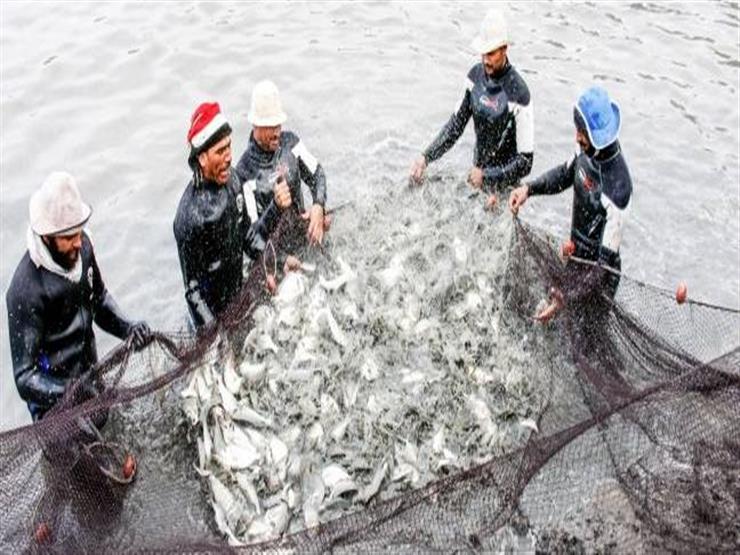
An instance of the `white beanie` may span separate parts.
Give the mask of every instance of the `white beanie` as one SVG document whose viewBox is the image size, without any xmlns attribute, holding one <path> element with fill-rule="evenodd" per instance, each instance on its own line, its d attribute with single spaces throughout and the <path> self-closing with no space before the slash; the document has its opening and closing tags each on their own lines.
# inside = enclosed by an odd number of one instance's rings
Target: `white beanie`
<svg viewBox="0 0 740 555">
<path fill-rule="evenodd" d="M 484 19 L 481 24 L 479 33 L 474 39 L 471 45 L 474 50 L 480 54 L 486 54 L 508 44 L 509 41 L 507 21 L 503 13 L 495 8 L 488 11 Z"/>
<path fill-rule="evenodd" d="M 287 120 L 287 116 L 283 110 L 277 86 L 272 81 L 264 80 L 256 84 L 252 92 L 250 109 L 247 116 L 248 121 L 255 126 L 260 126 L 271 127 L 280 125 Z"/>
<path fill-rule="evenodd" d="M 33 232 L 41 236 L 50 235 L 67 235 L 72 234 L 80 230 L 91 216 L 92 210 L 90 206 L 83 202 L 74 177 L 67 172 L 53 172 L 46 179 L 39 190 L 32 195 L 29 205 L 29 211 L 30 225 Z"/>
</svg>

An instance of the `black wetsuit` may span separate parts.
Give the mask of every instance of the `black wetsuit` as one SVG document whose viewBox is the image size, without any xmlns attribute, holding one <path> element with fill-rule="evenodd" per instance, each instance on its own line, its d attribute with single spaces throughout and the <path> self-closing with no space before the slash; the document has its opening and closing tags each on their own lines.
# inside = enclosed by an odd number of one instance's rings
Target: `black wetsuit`
<svg viewBox="0 0 740 555">
<path fill-rule="evenodd" d="M 311 192 L 314 203 L 325 207 L 327 192 L 326 177 L 322 167 L 295 133 L 288 131 L 281 131 L 280 144 L 275 152 L 266 151 L 259 146 L 251 133 L 247 148 L 241 157 L 236 167 L 237 174 L 245 189 L 254 191 L 257 201 L 257 212 L 261 217 L 266 209 L 273 200 L 273 186 L 270 182 L 269 176 L 281 165 L 287 169 L 287 181 L 291 194 L 292 204 L 299 213 L 304 211 L 303 195 L 301 189 L 301 180 L 307 184 Z"/>
<path fill-rule="evenodd" d="M 98 362 L 93 322 L 105 331 L 121 339 L 127 336 L 132 325 L 123 315 L 104 285 L 89 237 L 83 233 L 81 250 L 82 274 L 79 282 L 74 282 L 35 264 L 27 251 L 15 272 L 6 296 L 8 311 L 9 334 L 14 375 L 19 394 L 27 403 L 35 421 L 40 419 L 63 395 L 69 383 L 90 370 Z"/>
<path fill-rule="evenodd" d="M 620 246 L 622 229 L 631 198 L 632 182 L 619 142 L 615 142 L 590 156 L 582 152 L 574 156 L 567 162 L 550 170 L 529 184 L 529 195 L 556 194 L 572 186 L 574 190 L 572 215 L 571 238 L 576 247 L 575 256 L 594 261 L 598 261 L 616 270 L 621 270 Z M 612 295 L 616 293 L 619 277 L 609 273 L 608 284 Z"/>
<path fill-rule="evenodd" d="M 278 217 L 279 212 L 274 203 L 268 203 L 262 215 L 258 218 L 254 195 L 242 188 L 235 172 L 231 169 L 228 183 L 222 186 L 206 179 L 196 186 L 192 179 L 181 198 L 173 226 L 186 291 L 185 295 L 192 320 L 196 327 L 205 325 L 222 312 L 241 288 L 243 276 L 243 253 L 255 259 L 264 248 L 265 241 Z"/>
<path fill-rule="evenodd" d="M 462 134 L 471 116 L 474 122 L 476 141 L 473 165 L 483 169 L 484 187 L 488 190 L 498 190 L 516 183 L 531 172 L 533 160 L 533 108 L 528 87 L 517 71 L 507 61 L 506 66 L 494 76 L 488 78 L 482 64 L 475 65 L 468 73 L 465 92 L 458 108 L 423 154 L 428 163 L 440 158 L 452 147 Z"/>
</svg>

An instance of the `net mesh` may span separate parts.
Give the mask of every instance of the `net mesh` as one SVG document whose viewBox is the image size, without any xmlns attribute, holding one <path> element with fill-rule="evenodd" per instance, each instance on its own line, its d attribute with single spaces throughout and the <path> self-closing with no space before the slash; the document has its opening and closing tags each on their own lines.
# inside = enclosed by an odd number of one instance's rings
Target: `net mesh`
<svg viewBox="0 0 740 555">
<path fill-rule="evenodd" d="M 73 386 L 55 411 L 35 425 L 0 434 L 0 547 L 2 551 L 87 552 L 153 549 L 224 551 L 366 551 L 534 550 L 552 552 L 666 550 L 729 551 L 740 549 L 740 316 L 737 311 L 690 301 L 678 306 L 673 294 L 623 276 L 614 301 L 600 287 L 606 276 L 600 268 L 571 262 L 564 265 L 552 238 L 516 220 L 503 286 L 502 312 L 506 320 L 529 324 L 537 303 L 553 285 L 561 291 L 566 304 L 549 329 L 548 348 L 560 354 L 543 368 L 548 392 L 533 418 L 538 430 L 518 447 L 495 454 L 480 464 L 411 490 L 369 501 L 365 508 L 265 543 L 232 548 L 217 530 L 206 481 L 195 469 L 196 452 L 179 395 L 195 370 L 224 356 L 218 340 L 224 333 L 243 342 L 255 309 L 269 298 L 265 288 L 265 271 L 273 262 L 255 264 L 240 294 L 218 325 L 198 334 L 158 334 L 147 348 L 137 352 L 128 344 L 120 345 L 94 371 L 100 395 L 79 404 Z M 294 250 L 304 234 L 300 223 L 284 219 L 272 239 L 277 251 Z"/>
</svg>

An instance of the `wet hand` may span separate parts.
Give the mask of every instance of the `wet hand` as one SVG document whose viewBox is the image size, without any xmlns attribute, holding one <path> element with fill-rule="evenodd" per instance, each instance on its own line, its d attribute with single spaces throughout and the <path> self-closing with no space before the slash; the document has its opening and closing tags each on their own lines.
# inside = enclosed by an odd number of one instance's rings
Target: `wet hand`
<svg viewBox="0 0 740 555">
<path fill-rule="evenodd" d="M 520 208 L 526 201 L 529 195 L 529 189 L 527 185 L 522 185 L 512 190 L 509 199 L 509 208 L 514 215 L 517 215 Z"/>
<path fill-rule="evenodd" d="M 325 233 L 329 231 L 331 227 L 332 222 L 332 218 L 331 214 L 326 214 L 324 215 L 323 224 L 323 228 Z"/>
<path fill-rule="evenodd" d="M 415 160 L 412 165 L 410 171 L 409 179 L 410 185 L 421 185 L 423 180 L 427 165 L 426 160 L 424 156 L 421 156 Z"/>
<path fill-rule="evenodd" d="M 281 176 L 275 184 L 273 191 L 276 204 L 281 211 L 291 206 L 292 200 L 289 187 L 286 180 Z"/>
<path fill-rule="evenodd" d="M 551 321 L 561 310 L 565 304 L 562 292 L 553 286 L 550 291 L 549 302 L 541 309 L 537 313 L 533 318 L 544 325 Z"/>
<path fill-rule="evenodd" d="M 483 185 L 483 173 L 482 169 L 477 167 L 473 167 L 470 172 L 468 177 L 468 181 L 474 189 L 482 189 Z"/>
<path fill-rule="evenodd" d="M 302 264 L 300 260 L 296 256 L 290 255 L 286 259 L 283 269 L 284 274 L 293 271 L 298 271 L 302 268 Z"/>
<path fill-rule="evenodd" d="M 496 195 L 495 194 L 491 194 L 487 199 L 485 203 L 485 209 L 491 211 L 495 209 L 495 208 L 498 204 L 498 200 Z"/>
<path fill-rule="evenodd" d="M 129 331 L 129 337 L 131 338 L 132 344 L 135 350 L 140 350 L 147 346 L 151 342 L 152 336 L 152 331 L 146 322 L 142 321 L 133 324 Z"/>
<path fill-rule="evenodd" d="M 322 206 L 318 204 L 314 204 L 311 209 L 309 215 L 309 222 L 307 234 L 310 244 L 321 244 L 324 233 L 324 210 Z"/>
</svg>

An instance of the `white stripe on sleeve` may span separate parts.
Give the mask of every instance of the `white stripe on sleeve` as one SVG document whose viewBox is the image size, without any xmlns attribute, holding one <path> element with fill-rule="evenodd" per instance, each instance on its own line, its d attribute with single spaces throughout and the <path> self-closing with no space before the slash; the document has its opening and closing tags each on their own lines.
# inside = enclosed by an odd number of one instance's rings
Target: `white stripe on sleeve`
<svg viewBox="0 0 740 555">
<path fill-rule="evenodd" d="M 516 125 L 516 133 L 517 149 L 519 153 L 534 153 L 534 117 L 533 102 L 530 100 L 529 104 L 525 106 L 509 103 L 510 109 L 517 107 L 513 111 L 515 115 Z"/>
<path fill-rule="evenodd" d="M 243 184 L 243 196 L 245 201 L 247 213 L 252 223 L 255 223 L 258 219 L 258 215 L 255 196 L 256 184 L 256 180 L 252 179 L 247 181 Z"/>
<path fill-rule="evenodd" d="M 293 148 L 291 152 L 298 158 L 301 159 L 308 169 L 311 174 L 314 174 L 318 165 L 318 161 L 308 150 L 305 146 L 302 141 L 299 141 Z"/>
<path fill-rule="evenodd" d="M 618 207 L 605 195 L 601 194 L 601 202 L 606 211 L 606 221 L 602 241 L 602 245 L 615 252 L 619 251 L 622 235 L 622 230 L 630 205 L 629 203 L 623 210 Z"/>
</svg>

